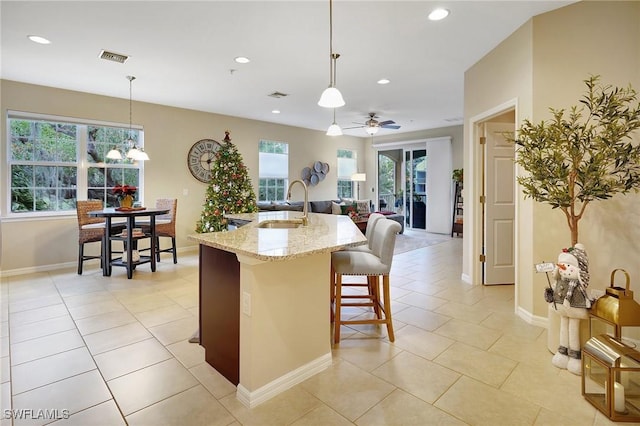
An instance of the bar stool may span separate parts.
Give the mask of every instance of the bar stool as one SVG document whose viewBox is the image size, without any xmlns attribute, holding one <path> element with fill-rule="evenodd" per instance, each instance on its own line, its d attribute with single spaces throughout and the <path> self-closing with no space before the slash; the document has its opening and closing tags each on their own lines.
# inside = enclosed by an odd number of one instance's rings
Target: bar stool
<svg viewBox="0 0 640 426">
<path fill-rule="evenodd" d="M 353 247 L 348 248 L 344 250 L 351 251 L 356 251 L 367 252 L 371 253 L 371 250 L 375 226 L 379 220 L 384 218 L 384 215 L 377 213 L 370 213 L 367 223 L 367 227 L 365 232 L 365 236 L 367 239 L 367 245 L 364 245 Z"/>
<path fill-rule="evenodd" d="M 371 213 L 368 219 L 365 235 L 367 239 L 367 245 L 364 245 L 346 248 L 345 251 L 363 252 L 372 253 L 372 246 L 374 238 L 374 230 L 377 223 L 380 219 L 385 219 L 384 215 L 377 213 Z M 367 276 L 367 283 L 343 283 L 343 286 L 356 287 L 367 287 L 367 291 L 371 294 L 374 290 L 374 286 L 376 282 L 375 277 Z M 335 291 L 335 287 L 332 286 L 332 301 L 334 300 L 333 295 Z"/>
<path fill-rule="evenodd" d="M 359 251 L 341 251 L 332 253 L 331 267 L 332 271 L 332 297 L 335 305 L 334 320 L 334 343 L 340 343 L 340 328 L 342 324 L 386 324 L 389 339 L 392 343 L 395 340 L 391 313 L 390 288 L 389 276 L 397 233 L 401 231 L 401 226 L 397 222 L 386 219 L 379 219 L 373 231 L 371 253 Z M 366 294 L 358 295 L 342 295 L 343 279 L 344 275 L 351 275 L 366 276 L 370 291 Z M 342 320 L 341 310 L 342 306 L 372 307 L 375 313 L 375 318 L 366 319 Z M 382 277 L 382 301 L 380 297 L 380 277 Z M 365 299 L 358 301 L 354 299 Z"/>
</svg>

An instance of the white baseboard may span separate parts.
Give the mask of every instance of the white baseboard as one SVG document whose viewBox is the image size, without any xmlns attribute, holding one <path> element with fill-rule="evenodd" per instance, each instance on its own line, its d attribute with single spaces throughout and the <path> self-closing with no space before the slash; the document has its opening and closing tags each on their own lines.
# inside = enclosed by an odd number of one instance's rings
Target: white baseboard
<svg viewBox="0 0 640 426">
<path fill-rule="evenodd" d="M 465 283 L 470 284 L 472 284 L 471 277 L 467 274 L 463 273 L 461 276 L 461 280 Z"/>
<path fill-rule="evenodd" d="M 28 267 L 9 270 L 0 270 L 0 277 L 5 277 L 14 276 L 37 273 L 48 272 L 62 269 L 71 268 L 77 268 L 77 261 L 69 262 L 54 264 Z"/>
<path fill-rule="evenodd" d="M 548 318 L 544 317 L 536 316 L 525 310 L 521 307 L 518 307 L 516 312 L 518 316 L 529 324 L 537 326 L 544 328 L 548 328 Z"/>
<path fill-rule="evenodd" d="M 0 277 L 6 277 L 46 272 L 69 268 L 77 268 L 77 260 L 73 260 L 75 261 L 53 264 L 27 267 L 8 270 L 4 270 L 0 269 Z M 192 252 L 197 253 L 199 245 L 177 248 L 178 255 Z M 99 268 L 99 261 L 95 260 L 93 264 L 84 267 L 85 269 L 89 269 L 95 266 L 95 268 Z"/>
<path fill-rule="evenodd" d="M 276 379 L 252 392 L 245 388 L 242 384 L 238 384 L 236 395 L 237 399 L 244 405 L 249 408 L 253 408 L 310 377 L 324 370 L 332 365 L 332 354 L 330 352 Z"/>
</svg>

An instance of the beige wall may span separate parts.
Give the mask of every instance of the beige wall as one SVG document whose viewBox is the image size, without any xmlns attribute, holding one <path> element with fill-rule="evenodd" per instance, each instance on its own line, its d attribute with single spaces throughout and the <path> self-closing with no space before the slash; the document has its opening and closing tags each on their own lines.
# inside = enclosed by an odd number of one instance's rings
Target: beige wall
<svg viewBox="0 0 640 426">
<path fill-rule="evenodd" d="M 221 140 L 228 129 L 248 168 L 256 193 L 258 173 L 258 141 L 262 138 L 290 143 L 289 168 L 290 179 L 298 178 L 302 169 L 317 160 L 329 163 L 331 171 L 325 180 L 309 190 L 310 200 L 335 199 L 337 181 L 335 173 L 337 148 L 355 149 L 358 153 L 359 169 L 364 169 L 366 139 L 346 136 L 331 138 L 322 132 L 233 117 L 133 101 L 133 123 L 145 127 L 145 149 L 152 161 L 145 163 L 143 203 L 151 206 L 158 197 L 178 198 L 177 241 L 179 249 L 194 246 L 185 236 L 193 232 L 201 211 L 207 186 L 193 178 L 187 168 L 186 157 L 189 149 L 198 139 L 207 138 Z M 7 217 L 7 195 L 5 185 L 1 185 L 0 210 L 2 217 L 2 273 L 48 268 L 54 265 L 77 262 L 77 223 L 75 214 L 66 217 L 25 220 Z M 0 100 L 3 118 L 11 110 L 121 123 L 129 123 L 128 100 L 1 80 Z M 6 166 L 6 120 L 2 119 L 2 145 L 0 149 L 0 172 L 3 183 L 8 176 Z M 293 199 L 302 199 L 302 193 L 296 190 Z"/>
<path fill-rule="evenodd" d="M 465 176 L 465 200 L 478 200 L 481 190 L 479 144 L 473 144 L 475 127 L 471 125 L 470 119 L 481 121 L 489 120 L 495 108 L 516 108 L 516 120 L 531 116 L 532 82 L 532 23 L 528 22 L 520 28 L 465 73 L 465 154 L 464 158 Z M 482 243 L 479 232 L 471 232 L 481 228 L 481 214 L 478 203 L 466 202 L 464 211 L 465 235 L 463 254 L 463 276 L 474 284 L 481 284 L 480 273 L 481 263 L 477 261 Z M 531 218 L 532 202 L 520 199 L 516 212 L 517 231 L 516 264 L 521 265 L 532 265 L 532 229 Z M 530 312 L 533 308 L 532 279 L 529 269 L 520 267 L 516 274 L 518 303 Z"/>
<path fill-rule="evenodd" d="M 590 74 L 600 75 L 603 83 L 619 86 L 632 85 L 636 90 L 640 90 L 640 2 L 603 2 L 583 2 L 560 9 L 556 12 L 542 15 L 534 19 L 533 57 L 534 61 L 533 82 L 534 93 L 533 116 L 537 121 L 551 117 L 547 107 L 567 108 L 578 103 L 586 88 L 583 82 Z M 585 216 L 580 222 L 580 240 L 585 246 L 589 255 L 592 288 L 605 288 L 609 283 L 609 273 L 616 268 L 625 268 L 635 282 L 635 292 L 640 293 L 640 265 L 638 261 L 640 233 L 640 196 L 636 194 L 615 196 L 612 200 L 598 201 L 588 206 Z M 562 213 L 551 209 L 548 205 L 536 204 L 534 210 L 534 227 L 540 230 L 534 233 L 534 259 L 556 258 L 560 249 L 571 245 L 570 234 Z M 542 297 L 536 297 L 535 313 L 546 311 L 547 306 Z M 640 131 L 634 134 L 634 141 L 640 141 Z M 535 291 L 541 296 L 542 292 L 540 284 Z"/>
<path fill-rule="evenodd" d="M 534 123 L 550 118 L 548 107 L 567 108 L 577 104 L 585 89 L 583 81 L 591 74 L 600 74 L 604 83 L 621 86 L 631 85 L 640 91 L 640 2 L 588 2 L 578 3 L 535 17 L 465 73 L 465 118 L 474 117 L 512 98 L 517 98 L 517 122 L 529 117 Z M 580 226 L 580 240 L 586 246 L 590 259 L 591 287 L 601 289 L 609 285 L 609 272 L 615 268 L 625 268 L 631 273 L 633 290 L 639 293 L 640 267 L 637 248 L 640 237 L 640 197 L 636 193 L 590 204 Z M 547 279 L 532 272 L 534 263 L 557 258 L 558 252 L 570 244 L 570 235 L 563 214 L 546 204 L 524 201 L 520 195 L 517 208 L 518 268 L 516 279 L 518 288 L 518 308 L 536 317 L 546 317 L 547 305 L 541 296 Z M 465 135 L 465 167 L 475 161 L 468 130 Z M 465 266 L 470 272 L 473 263 L 468 256 L 472 249 L 465 244 Z M 640 141 L 640 134 L 636 133 L 633 140 Z"/>
</svg>

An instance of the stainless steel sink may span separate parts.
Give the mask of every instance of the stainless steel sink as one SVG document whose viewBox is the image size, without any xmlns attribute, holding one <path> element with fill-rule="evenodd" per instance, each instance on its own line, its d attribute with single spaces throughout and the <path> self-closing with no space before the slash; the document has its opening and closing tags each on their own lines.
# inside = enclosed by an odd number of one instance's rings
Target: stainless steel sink
<svg viewBox="0 0 640 426">
<path fill-rule="evenodd" d="M 302 220 L 267 220 L 259 223 L 258 228 L 277 229 L 286 229 L 297 228 L 303 225 Z"/>
</svg>

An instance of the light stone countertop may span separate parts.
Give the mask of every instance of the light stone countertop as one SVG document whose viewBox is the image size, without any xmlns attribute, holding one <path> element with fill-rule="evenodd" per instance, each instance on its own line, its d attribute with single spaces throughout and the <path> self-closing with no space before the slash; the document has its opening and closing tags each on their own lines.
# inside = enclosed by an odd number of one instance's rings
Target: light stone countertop
<svg viewBox="0 0 640 426">
<path fill-rule="evenodd" d="M 282 261 L 319 253 L 334 252 L 346 247 L 356 246 L 365 244 L 367 240 L 363 234 L 348 216 L 313 213 L 309 213 L 309 220 L 308 225 L 289 229 L 278 229 L 258 228 L 259 223 L 266 220 L 275 220 L 298 219 L 302 217 L 302 212 L 284 211 L 272 211 L 266 212 L 229 215 L 228 219 L 237 219 L 251 222 L 232 231 L 188 235 L 188 239 L 201 244 L 264 261 Z"/>
</svg>

